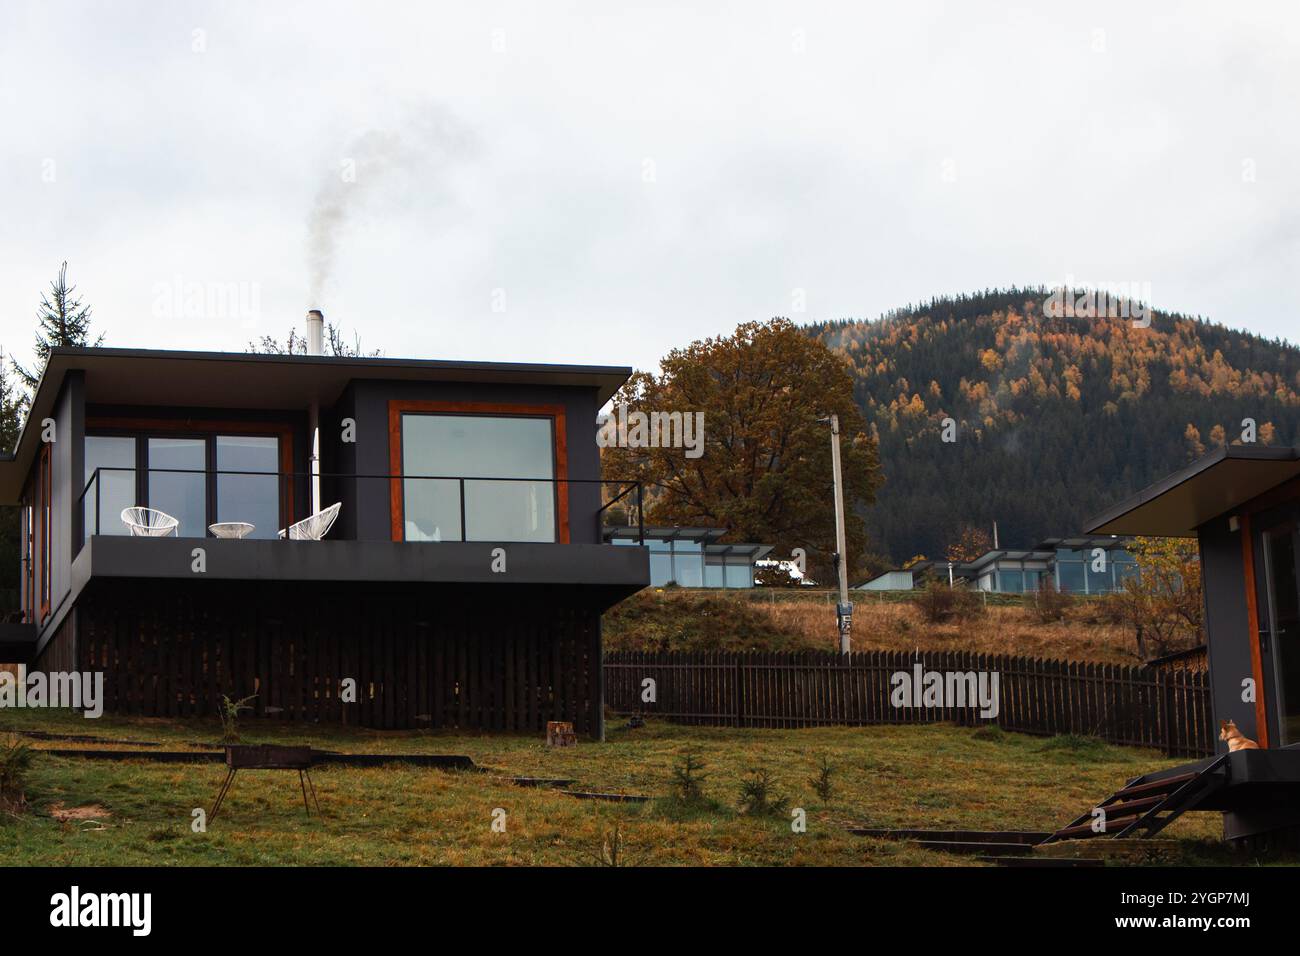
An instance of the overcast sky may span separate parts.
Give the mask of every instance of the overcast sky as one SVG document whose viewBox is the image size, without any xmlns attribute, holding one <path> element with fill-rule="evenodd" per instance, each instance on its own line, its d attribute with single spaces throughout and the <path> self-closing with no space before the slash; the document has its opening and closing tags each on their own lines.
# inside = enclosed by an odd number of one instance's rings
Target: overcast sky
<svg viewBox="0 0 1300 956">
<path fill-rule="evenodd" d="M 0 18 L 0 345 L 27 360 L 39 296 L 64 259 L 111 346 L 241 350 L 252 336 L 284 333 L 311 305 L 389 356 L 653 365 L 668 348 L 781 313 L 800 321 L 869 316 L 931 295 L 1015 284 L 1149 282 L 1153 304 L 1296 340 L 1300 263 L 1300 5 L 1200 3 L 659 3 L 470 3 L 4 2 Z"/>
</svg>

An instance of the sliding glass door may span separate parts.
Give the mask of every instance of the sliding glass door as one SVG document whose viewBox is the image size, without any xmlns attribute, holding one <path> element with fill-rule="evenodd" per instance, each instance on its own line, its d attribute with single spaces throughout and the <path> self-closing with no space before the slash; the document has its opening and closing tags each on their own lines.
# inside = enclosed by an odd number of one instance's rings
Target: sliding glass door
<svg viewBox="0 0 1300 956">
<path fill-rule="evenodd" d="M 1270 640 L 1273 655 L 1274 693 L 1282 746 L 1300 742 L 1300 567 L 1297 560 L 1299 530 L 1292 523 L 1265 531 L 1263 538 L 1265 560 Z"/>
<path fill-rule="evenodd" d="M 279 468 L 278 438 L 265 436 L 216 436 L 215 443 L 217 476 L 216 495 L 217 522 L 247 522 L 256 526 L 250 537 L 267 539 L 276 538 L 280 527 L 279 481 L 276 475 Z"/>
<path fill-rule="evenodd" d="M 281 439 L 278 435 L 198 434 L 184 436 L 152 434 L 87 435 L 84 446 L 86 488 L 84 510 L 84 534 L 126 535 L 130 531 L 120 517 L 123 508 L 142 505 L 177 518 L 179 537 L 206 537 L 213 522 L 247 522 L 255 527 L 250 537 L 273 539 L 286 524 L 289 507 L 282 478 Z M 91 482 L 98 468 L 99 478 Z"/>
<path fill-rule="evenodd" d="M 178 537 L 205 537 L 207 528 L 206 475 L 206 441 L 201 438 L 151 438 L 147 439 L 148 486 L 147 495 L 149 507 L 172 516 L 180 522 L 177 532 Z"/>
</svg>

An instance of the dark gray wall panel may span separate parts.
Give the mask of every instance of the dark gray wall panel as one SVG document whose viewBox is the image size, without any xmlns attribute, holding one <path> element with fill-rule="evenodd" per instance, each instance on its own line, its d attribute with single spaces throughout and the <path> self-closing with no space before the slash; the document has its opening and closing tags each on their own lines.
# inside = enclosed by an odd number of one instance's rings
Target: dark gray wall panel
<svg viewBox="0 0 1300 956">
<path fill-rule="evenodd" d="M 1248 626 L 1241 533 L 1228 531 L 1228 518 L 1221 517 L 1198 528 L 1205 604 L 1205 620 L 1214 704 L 1215 720 L 1232 719 L 1246 736 L 1257 737 L 1255 704 L 1242 701 L 1242 681 L 1253 676 Z"/>
</svg>

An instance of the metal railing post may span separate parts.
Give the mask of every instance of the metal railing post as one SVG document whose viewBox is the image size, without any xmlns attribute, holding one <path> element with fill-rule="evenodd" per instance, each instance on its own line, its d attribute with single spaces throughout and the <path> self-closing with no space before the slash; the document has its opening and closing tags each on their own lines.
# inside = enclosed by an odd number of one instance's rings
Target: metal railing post
<svg viewBox="0 0 1300 956">
<path fill-rule="evenodd" d="M 643 501 L 642 486 L 641 481 L 636 481 L 637 499 L 638 521 L 638 544 L 643 547 L 645 542 Z"/>
<path fill-rule="evenodd" d="M 459 478 L 460 514 L 461 531 L 462 531 L 461 542 L 467 541 L 466 515 L 465 496 L 465 477 Z"/>
</svg>

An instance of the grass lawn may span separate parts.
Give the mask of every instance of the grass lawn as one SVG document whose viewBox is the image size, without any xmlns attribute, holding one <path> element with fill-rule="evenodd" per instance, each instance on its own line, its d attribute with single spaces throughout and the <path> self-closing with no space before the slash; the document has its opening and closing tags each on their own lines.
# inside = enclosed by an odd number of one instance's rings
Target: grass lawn
<svg viewBox="0 0 1300 956">
<path fill-rule="evenodd" d="M 636 730 L 612 723 L 607 742 L 551 750 L 535 737 L 429 732 L 384 732 L 245 721 L 244 742 L 302 743 L 343 752 L 465 753 L 489 773 L 392 766 L 362 769 L 325 764 L 312 771 L 325 817 L 306 820 L 293 772 L 242 771 L 208 833 L 191 832 L 191 810 L 210 807 L 225 773 L 225 766 L 96 761 L 38 755 L 27 777 L 28 812 L 0 819 L 0 863 L 8 865 L 520 865 L 589 865 L 616 825 L 625 845 L 624 863 L 648 865 L 969 865 L 970 860 L 848 834 L 845 825 L 1052 830 L 1136 774 L 1178 763 L 1153 752 L 1112 746 L 1080 738 L 1041 738 L 941 725 L 791 730 L 740 730 L 651 723 Z M 218 740 L 216 722 L 118 718 L 87 720 L 70 714 L 10 710 L 0 714 L 0 733 L 21 729 L 160 743 L 170 750 Z M 1255 862 L 1220 850 L 1218 814 L 1189 814 L 1162 834 L 1177 839 L 1176 863 Z M 768 770 L 776 792 L 807 811 L 807 833 L 792 833 L 789 814 L 758 818 L 738 813 L 741 781 L 757 767 Z M 646 805 L 581 801 L 553 790 L 515 786 L 495 774 L 572 777 L 579 788 L 654 795 Z M 692 749 L 705 761 L 704 804 L 684 804 L 670 797 L 673 763 Z M 834 768 L 831 799 L 820 800 L 811 782 L 823 754 Z M 36 750 L 93 745 L 22 738 Z M 505 833 L 493 832 L 493 811 L 505 810 Z"/>
</svg>

